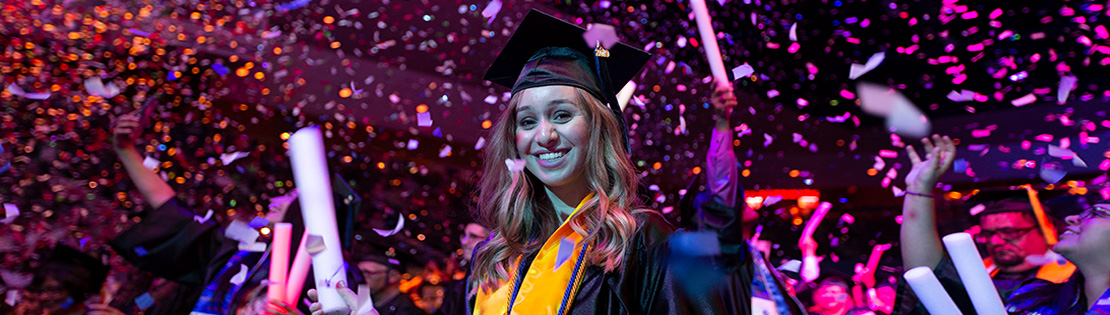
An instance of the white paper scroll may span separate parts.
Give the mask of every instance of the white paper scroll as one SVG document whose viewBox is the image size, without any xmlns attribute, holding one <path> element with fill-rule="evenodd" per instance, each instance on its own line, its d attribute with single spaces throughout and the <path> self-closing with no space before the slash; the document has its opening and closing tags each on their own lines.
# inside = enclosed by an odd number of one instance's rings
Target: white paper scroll
<svg viewBox="0 0 1110 315">
<path fill-rule="evenodd" d="M 706 4 L 704 0 L 691 0 L 690 4 L 693 11 L 704 50 L 711 70 L 714 78 L 720 84 L 727 84 L 729 81 L 726 70 L 712 25 Z"/>
<path fill-rule="evenodd" d="M 289 137 L 288 142 L 295 182 L 299 192 L 299 200 L 307 231 L 323 240 L 325 249 L 312 256 L 312 265 L 319 299 L 325 314 L 334 315 L 346 314 L 350 311 L 336 290 L 336 283 L 346 280 L 346 271 L 343 260 L 335 215 L 334 205 L 322 134 L 318 127 L 308 127 L 297 131 Z"/>
<path fill-rule="evenodd" d="M 968 294 L 972 301 L 977 313 L 983 315 L 1006 315 L 1005 309 L 1000 297 L 988 273 L 970 234 L 961 232 L 950 234 L 942 238 L 950 257 L 956 268 Z"/>
<path fill-rule="evenodd" d="M 904 274 L 907 283 L 913 290 L 916 294 L 920 302 L 924 305 L 930 314 L 941 314 L 962 315 L 962 313 L 935 276 L 931 268 L 922 266 L 911 269 Z"/>
</svg>

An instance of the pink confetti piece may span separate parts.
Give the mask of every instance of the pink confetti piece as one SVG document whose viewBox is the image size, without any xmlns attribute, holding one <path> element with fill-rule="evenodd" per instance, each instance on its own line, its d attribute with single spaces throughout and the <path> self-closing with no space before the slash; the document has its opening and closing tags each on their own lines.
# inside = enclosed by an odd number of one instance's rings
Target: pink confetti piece
<svg viewBox="0 0 1110 315">
<path fill-rule="evenodd" d="M 807 100 L 806 100 L 802 98 L 798 98 L 796 101 L 797 105 L 800 107 L 804 107 L 810 104 L 809 103 Z"/>
<path fill-rule="evenodd" d="M 774 98 L 780 95 L 780 93 L 776 90 L 772 89 L 767 92 L 767 97 L 770 98 Z"/>
<path fill-rule="evenodd" d="M 1049 142 L 1053 141 L 1054 137 L 1053 135 L 1049 134 L 1041 134 L 1034 137 L 1034 139 L 1038 141 Z"/>
<path fill-rule="evenodd" d="M 1021 107 L 1032 103 L 1036 101 L 1037 99 L 1035 95 L 1036 94 L 1031 93 L 1026 95 L 1012 101 L 1012 104 L 1016 107 Z"/>
<path fill-rule="evenodd" d="M 488 18 L 487 25 L 492 23 L 495 18 L 502 8 L 502 0 L 492 0 L 482 12 L 481 11 L 482 16 Z"/>
<path fill-rule="evenodd" d="M 770 135 L 765 133 L 764 136 L 765 141 L 763 143 L 764 147 L 766 147 L 772 144 L 774 138 Z"/>
<path fill-rule="evenodd" d="M 788 47 L 787 51 L 791 53 L 795 53 L 800 49 L 800 45 L 798 42 L 794 42 Z"/>
<path fill-rule="evenodd" d="M 605 49 L 609 49 L 620 40 L 615 29 L 612 25 L 593 23 L 587 25 L 587 31 L 582 35 L 588 47 L 595 47 L 599 42 Z"/>
<path fill-rule="evenodd" d="M 881 157 L 879 156 L 875 156 L 875 161 L 872 167 L 873 169 L 880 170 L 885 169 L 886 164 L 885 160 Z"/>
<path fill-rule="evenodd" d="M 991 135 L 991 130 L 983 129 L 976 129 L 972 131 L 972 137 L 975 138 L 980 138 L 987 137 Z"/>
<path fill-rule="evenodd" d="M 1003 14 L 1003 11 L 999 8 L 994 9 L 989 15 L 989 18 L 992 20 L 996 19 Z"/>
<path fill-rule="evenodd" d="M 887 158 L 896 158 L 898 157 L 898 153 L 896 151 L 885 149 L 883 149 L 878 152 L 880 157 Z"/>
<path fill-rule="evenodd" d="M 853 93 L 845 89 L 840 91 L 840 95 L 844 98 L 849 99 L 853 99 L 857 96 Z"/>
</svg>

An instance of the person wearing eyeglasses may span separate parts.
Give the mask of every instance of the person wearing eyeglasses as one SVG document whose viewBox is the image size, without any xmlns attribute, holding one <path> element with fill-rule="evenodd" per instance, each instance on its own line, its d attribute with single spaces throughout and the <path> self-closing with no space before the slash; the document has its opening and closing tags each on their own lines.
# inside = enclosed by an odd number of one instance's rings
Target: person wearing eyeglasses
<svg viewBox="0 0 1110 315">
<path fill-rule="evenodd" d="M 1031 281 L 1018 288 L 1006 303 L 1006 311 L 1011 314 L 1041 314 L 1045 315 L 1070 314 L 1110 314 L 1110 200 L 1103 200 L 1079 214 L 1066 217 L 1067 226 L 1053 249 L 1076 265 L 1077 271 L 1064 283 L 1050 283 Z"/>
<path fill-rule="evenodd" d="M 979 216 L 980 232 L 973 237 L 988 252 L 988 258 L 983 260 L 1003 300 L 1007 300 L 1018 288 L 1032 282 L 1047 284 L 1062 284 L 1072 277 L 1076 267 L 1068 262 L 1057 263 L 1052 257 L 1057 257 L 1042 232 L 1028 200 L 997 200 L 985 204 Z M 944 251 L 936 225 L 935 196 L 934 191 L 939 179 L 954 163 L 956 150 L 953 140 L 947 136 L 934 135 L 921 141 L 926 153 L 923 159 L 912 146 L 907 145 L 906 151 L 913 165 L 906 177 L 906 187 L 900 235 L 903 263 L 906 270 L 922 266 L 932 267 L 942 281 L 958 282 L 958 275 Z M 911 314 L 924 311 L 910 290 L 902 285 L 894 313 Z M 967 295 L 955 294 L 953 298 L 958 302 Z"/>
</svg>

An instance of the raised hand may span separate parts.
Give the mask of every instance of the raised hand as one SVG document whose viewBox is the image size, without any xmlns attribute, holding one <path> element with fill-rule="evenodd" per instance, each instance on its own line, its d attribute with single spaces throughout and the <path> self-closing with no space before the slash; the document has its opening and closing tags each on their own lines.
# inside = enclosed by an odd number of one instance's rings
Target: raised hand
<svg viewBox="0 0 1110 315">
<path fill-rule="evenodd" d="M 362 315 L 380 315 L 375 309 L 371 308 L 369 312 L 362 314 L 356 314 L 360 306 L 358 304 L 358 297 L 356 293 L 347 287 L 344 281 L 341 281 L 336 284 L 336 288 L 340 296 L 348 307 L 347 314 Z M 306 297 L 311 301 L 310 306 L 311 315 L 324 315 L 323 306 L 322 304 L 318 302 L 318 294 L 316 289 L 311 289 L 306 293 Z"/>
<path fill-rule="evenodd" d="M 924 161 L 920 157 L 913 146 L 907 145 L 906 150 L 912 164 L 912 168 L 906 177 L 907 191 L 918 194 L 930 195 L 940 176 L 944 174 L 952 165 L 954 161 L 956 151 L 955 146 L 951 138 L 947 136 L 934 135 L 930 138 L 924 138 L 921 140 L 926 153 Z"/>
<path fill-rule="evenodd" d="M 732 110 L 738 103 L 731 84 L 717 84 L 710 101 L 714 109 L 714 113 L 720 118 L 726 118 L 730 115 Z"/>
<path fill-rule="evenodd" d="M 140 124 L 140 118 L 137 112 L 126 114 L 116 118 L 112 127 L 112 138 L 114 149 L 121 150 L 133 149 L 135 147 L 135 143 L 141 134 L 143 128 Z"/>
</svg>

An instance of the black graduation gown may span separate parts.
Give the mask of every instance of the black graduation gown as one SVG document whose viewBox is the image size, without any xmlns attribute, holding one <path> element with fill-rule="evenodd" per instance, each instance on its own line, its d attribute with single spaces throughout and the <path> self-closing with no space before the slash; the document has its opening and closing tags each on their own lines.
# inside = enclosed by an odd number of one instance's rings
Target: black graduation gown
<svg viewBox="0 0 1110 315">
<path fill-rule="evenodd" d="M 129 229 L 111 241 L 112 247 L 129 262 L 157 276 L 177 282 L 185 288 L 172 296 L 160 298 L 146 314 L 189 314 L 204 289 L 204 285 L 210 283 L 237 250 L 237 243 L 224 237 L 222 231 L 216 223 L 211 221 L 201 223 L 194 219 L 195 214 L 192 210 L 182 207 L 177 199 L 171 199 L 158 208 L 147 211 L 140 215 L 142 221 Z"/>
<path fill-rule="evenodd" d="M 140 214 L 142 221 L 121 234 L 110 243 L 116 251 L 132 264 L 157 276 L 177 282 L 183 287 L 167 297 L 156 297 L 155 305 L 144 314 L 190 314 L 208 283 L 220 283 L 215 296 L 224 297 L 231 277 L 238 273 L 238 269 L 230 269 L 217 279 L 219 273 L 238 250 L 238 242 L 224 236 L 223 230 L 212 220 L 202 223 L 194 219 L 195 213 L 190 209 L 183 207 L 178 199 L 170 199 L 160 207 Z M 250 268 L 250 276 L 244 282 L 237 295 L 244 294 L 268 277 L 268 261 L 263 253 L 250 253 L 240 262 Z M 238 296 L 227 309 L 233 310 L 238 307 Z"/>
<path fill-rule="evenodd" d="M 752 259 L 748 254 L 748 247 L 741 237 L 736 242 L 740 223 L 731 213 L 718 218 L 711 227 L 718 231 L 722 246 L 722 254 L 711 262 L 725 272 L 725 285 L 712 290 L 710 294 L 692 295 L 682 288 L 669 268 L 671 253 L 669 241 L 675 230 L 657 211 L 642 211 L 634 214 L 638 227 L 625 258 L 623 269 L 619 272 L 604 272 L 603 268 L 589 265 L 585 270 L 583 282 L 568 313 L 573 314 L 750 314 L 751 282 L 753 274 Z M 475 298 L 471 297 L 467 302 L 466 310 L 468 315 L 473 312 Z"/>
</svg>

